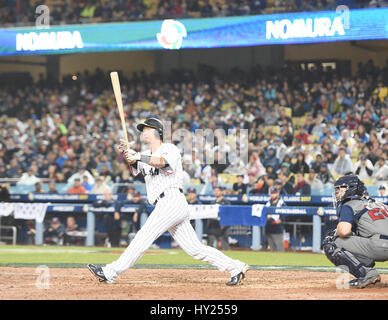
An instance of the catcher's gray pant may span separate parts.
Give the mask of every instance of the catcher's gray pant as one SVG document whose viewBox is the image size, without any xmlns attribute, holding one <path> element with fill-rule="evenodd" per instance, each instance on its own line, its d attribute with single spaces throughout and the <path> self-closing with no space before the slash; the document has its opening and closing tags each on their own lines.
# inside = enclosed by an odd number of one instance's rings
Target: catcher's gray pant
<svg viewBox="0 0 388 320">
<path fill-rule="evenodd" d="M 338 248 L 342 248 L 351 253 L 361 262 L 367 266 L 371 264 L 375 261 L 388 261 L 388 239 L 381 239 L 379 235 L 375 235 L 369 238 L 366 238 L 358 236 L 351 236 L 344 238 L 338 237 L 334 242 Z"/>
<path fill-rule="evenodd" d="M 241 272 L 245 264 L 240 261 L 232 259 L 216 249 L 202 244 L 190 223 L 189 216 L 189 207 L 184 195 L 175 188 L 170 188 L 165 191 L 165 196 L 157 202 L 155 208 L 144 225 L 136 235 L 130 244 L 118 259 L 102 268 L 105 276 L 109 281 L 114 281 L 117 276 L 135 264 L 158 237 L 168 230 L 174 239 L 184 251 L 194 258 L 200 260 L 205 261 L 216 267 L 221 271 L 229 271 L 232 277 Z"/>
</svg>

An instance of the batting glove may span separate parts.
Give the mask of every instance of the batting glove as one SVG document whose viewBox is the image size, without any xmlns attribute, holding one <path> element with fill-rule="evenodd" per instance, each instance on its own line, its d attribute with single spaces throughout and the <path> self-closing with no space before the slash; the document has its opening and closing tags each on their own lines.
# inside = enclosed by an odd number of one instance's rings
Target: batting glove
<svg viewBox="0 0 388 320">
<path fill-rule="evenodd" d="M 126 143 L 124 139 L 120 139 L 120 140 L 119 144 L 117 148 L 120 153 L 124 153 L 126 150 Z"/>
<path fill-rule="evenodd" d="M 131 149 L 127 149 L 129 150 L 125 150 L 124 153 L 123 153 L 126 160 L 129 164 L 133 164 L 140 160 L 141 156 L 141 154 L 140 153 L 135 151 Z"/>
</svg>

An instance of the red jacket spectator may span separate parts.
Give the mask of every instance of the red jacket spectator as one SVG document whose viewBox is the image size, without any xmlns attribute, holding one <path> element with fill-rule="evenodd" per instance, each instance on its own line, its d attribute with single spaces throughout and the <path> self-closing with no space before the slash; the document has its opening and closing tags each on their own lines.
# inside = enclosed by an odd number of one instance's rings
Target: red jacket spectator
<svg viewBox="0 0 388 320">
<path fill-rule="evenodd" d="M 356 115 L 354 112 L 348 115 L 344 122 L 345 127 L 350 130 L 354 130 L 357 129 L 361 121 L 360 120 Z"/>
<path fill-rule="evenodd" d="M 307 133 L 305 128 L 303 127 L 301 127 L 298 134 L 295 137 L 295 139 L 299 139 L 305 144 L 311 144 L 310 137 L 311 136 Z"/>
</svg>

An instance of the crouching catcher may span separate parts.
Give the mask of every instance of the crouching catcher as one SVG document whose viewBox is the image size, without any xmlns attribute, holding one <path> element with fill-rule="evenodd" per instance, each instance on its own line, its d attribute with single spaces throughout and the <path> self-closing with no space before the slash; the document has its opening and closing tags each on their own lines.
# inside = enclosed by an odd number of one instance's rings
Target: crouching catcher
<svg viewBox="0 0 388 320">
<path fill-rule="evenodd" d="M 335 190 L 333 194 L 334 205 L 336 209 L 339 220 L 337 227 L 326 236 L 323 242 L 323 249 L 328 259 L 335 265 L 351 274 L 356 278 L 349 282 L 349 286 L 353 288 L 364 288 L 368 286 L 373 285 L 381 281 L 380 275 L 374 267 L 376 261 L 384 261 L 388 260 L 388 208 L 382 203 L 376 201 L 369 197 L 364 183 L 355 175 L 347 175 L 338 179 L 334 185 Z"/>
</svg>

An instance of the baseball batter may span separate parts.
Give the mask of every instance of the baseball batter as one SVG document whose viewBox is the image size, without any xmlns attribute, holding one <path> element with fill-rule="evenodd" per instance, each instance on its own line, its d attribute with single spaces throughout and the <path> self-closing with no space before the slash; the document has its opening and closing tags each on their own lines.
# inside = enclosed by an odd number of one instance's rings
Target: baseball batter
<svg viewBox="0 0 388 320">
<path fill-rule="evenodd" d="M 334 184 L 335 192 L 333 196 L 339 220 L 337 228 L 326 237 L 323 242 L 323 248 L 326 255 L 331 262 L 352 274 L 355 278 L 349 282 L 349 287 L 362 288 L 374 284 L 380 281 L 380 276 L 374 266 L 376 261 L 384 261 L 388 260 L 388 208 L 382 203 L 377 202 L 368 196 L 364 183 L 355 175 L 348 175 L 340 178 Z"/>
<path fill-rule="evenodd" d="M 231 280 L 225 284 L 232 286 L 240 284 L 249 266 L 240 261 L 232 259 L 216 249 L 202 244 L 196 234 L 190 223 L 189 216 L 189 207 L 183 192 L 183 172 L 180 151 L 175 145 L 163 142 L 163 123 L 157 118 L 151 117 L 137 125 L 137 129 L 142 133 L 144 141 L 151 148 L 147 151 L 142 153 L 131 150 L 125 150 L 124 143 L 120 143 L 119 150 L 124 153 L 125 158 L 130 166 L 132 174 L 136 175 L 141 172 L 145 178 L 148 202 L 155 207 L 146 222 L 120 257 L 115 261 L 101 268 L 88 263 L 89 270 L 102 282 L 113 283 L 117 276 L 135 264 L 158 237 L 168 230 L 174 239 L 182 249 L 195 259 L 205 261 L 222 271 L 229 271 L 231 275 Z"/>
</svg>

